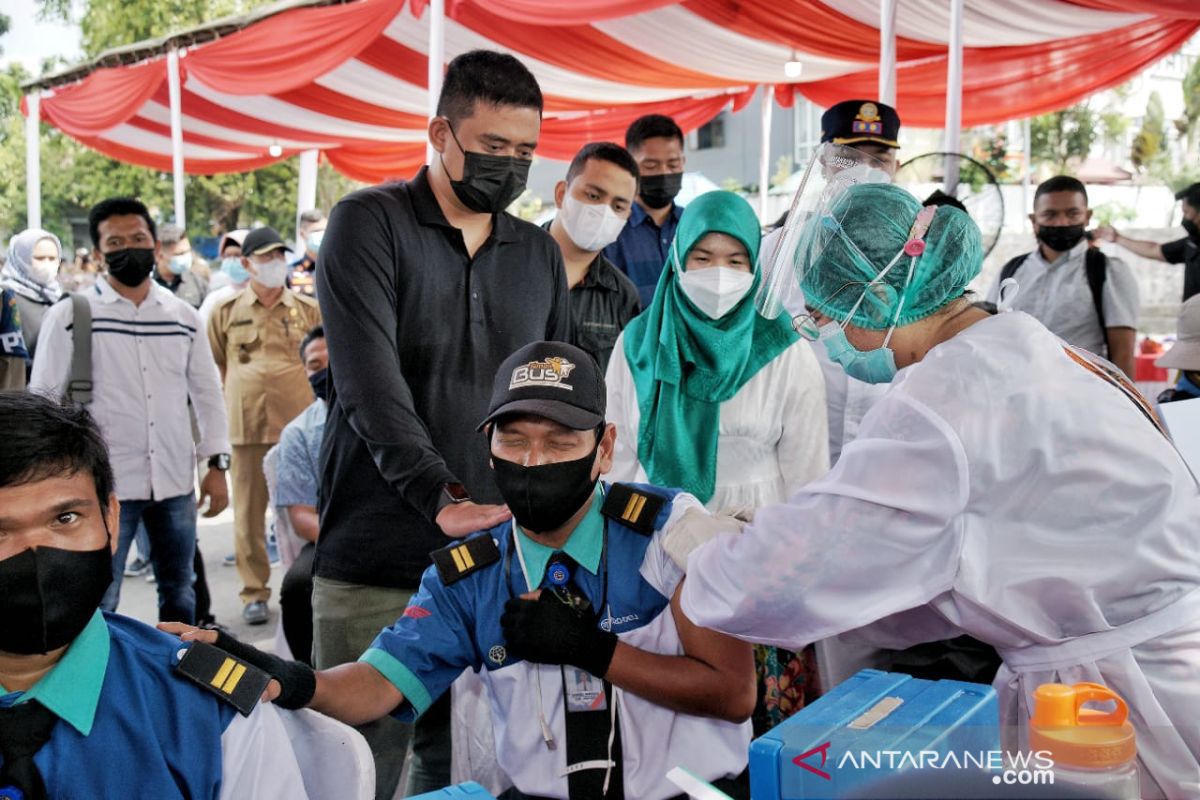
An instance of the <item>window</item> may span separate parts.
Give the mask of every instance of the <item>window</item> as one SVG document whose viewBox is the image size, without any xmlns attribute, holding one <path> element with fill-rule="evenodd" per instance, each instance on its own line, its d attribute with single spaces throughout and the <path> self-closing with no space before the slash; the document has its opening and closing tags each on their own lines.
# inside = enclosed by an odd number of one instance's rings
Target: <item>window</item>
<svg viewBox="0 0 1200 800">
<path fill-rule="evenodd" d="M 696 150 L 717 149 L 725 147 L 724 113 L 723 113 L 697 130 L 695 148 Z"/>
</svg>

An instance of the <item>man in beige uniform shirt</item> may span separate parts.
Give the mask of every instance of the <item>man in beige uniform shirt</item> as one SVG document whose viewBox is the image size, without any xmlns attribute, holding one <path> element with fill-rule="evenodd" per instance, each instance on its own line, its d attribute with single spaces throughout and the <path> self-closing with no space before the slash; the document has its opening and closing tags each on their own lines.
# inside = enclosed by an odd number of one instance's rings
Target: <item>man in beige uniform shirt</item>
<svg viewBox="0 0 1200 800">
<path fill-rule="evenodd" d="M 270 594 L 267 584 L 270 574 L 264 523 L 269 494 L 262 466 L 265 454 L 278 441 L 282 428 L 312 402 L 312 391 L 296 353 L 306 332 L 322 320 L 316 302 L 285 287 L 288 268 L 285 253 L 288 249 L 276 231 L 266 226 L 246 233 L 242 248 L 242 264 L 252 277 L 248 286 L 216 306 L 208 323 L 208 333 L 214 356 L 222 375 L 233 448 L 231 470 L 235 524 L 235 557 L 242 586 L 243 617 L 248 624 L 262 624 L 268 621 L 267 601 Z"/>
</svg>

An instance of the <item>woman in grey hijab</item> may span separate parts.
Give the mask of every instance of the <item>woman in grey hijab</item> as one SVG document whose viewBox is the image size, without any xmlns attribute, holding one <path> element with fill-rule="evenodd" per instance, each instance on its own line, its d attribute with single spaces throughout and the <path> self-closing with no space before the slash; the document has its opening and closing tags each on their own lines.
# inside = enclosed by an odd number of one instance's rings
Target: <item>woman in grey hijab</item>
<svg viewBox="0 0 1200 800">
<path fill-rule="evenodd" d="M 0 272 L 0 283 L 15 294 L 26 346 L 31 358 L 34 354 L 43 316 L 50 306 L 61 298 L 62 290 L 57 279 L 62 251 L 60 240 L 52 233 L 36 228 L 26 230 L 14 235 L 9 241 L 7 260 Z"/>
</svg>

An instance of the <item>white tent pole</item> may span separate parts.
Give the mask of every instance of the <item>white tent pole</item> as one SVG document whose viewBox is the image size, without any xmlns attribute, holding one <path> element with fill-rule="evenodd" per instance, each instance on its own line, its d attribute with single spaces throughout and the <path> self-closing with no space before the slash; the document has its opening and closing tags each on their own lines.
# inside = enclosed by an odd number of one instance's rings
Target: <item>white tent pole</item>
<svg viewBox="0 0 1200 800">
<path fill-rule="evenodd" d="M 26 95 L 27 113 L 25 128 L 26 140 L 26 183 L 27 205 L 27 228 L 41 228 L 40 145 L 40 94 L 36 90 Z"/>
<path fill-rule="evenodd" d="M 1026 117 L 1023 121 L 1024 172 L 1022 179 L 1022 210 L 1021 215 L 1024 227 L 1032 228 L 1025 215 L 1031 210 L 1030 194 L 1033 172 L 1031 130 L 1031 117 Z"/>
<path fill-rule="evenodd" d="M 948 49 L 948 68 L 945 125 L 945 143 L 944 150 L 947 154 L 945 168 L 944 191 L 953 196 L 957 193 L 959 173 L 959 159 L 955 156 L 960 153 L 963 88 L 963 0 L 950 0 L 950 25 Z"/>
<path fill-rule="evenodd" d="M 428 113 L 430 120 L 436 115 L 438 101 L 443 81 L 443 66 L 445 59 L 445 0 L 430 0 L 428 9 L 430 16 L 428 56 Z M 427 146 L 427 163 L 432 163 L 435 153 L 431 144 Z"/>
<path fill-rule="evenodd" d="M 167 52 L 167 68 L 170 111 L 170 118 L 175 224 L 186 228 L 183 143 L 182 130 L 181 93 L 179 67 L 179 50 L 173 49 Z"/>
<path fill-rule="evenodd" d="M 770 168 L 770 150 L 772 119 L 774 100 L 774 86 L 764 85 L 761 100 L 762 104 L 761 115 L 761 145 L 759 185 L 759 215 L 762 222 L 766 223 Z"/>
<path fill-rule="evenodd" d="M 314 149 L 302 151 L 299 155 L 299 162 L 296 218 L 296 246 L 301 246 L 299 233 L 300 225 L 300 215 L 305 211 L 316 207 L 318 168 L 318 151 Z"/>
<path fill-rule="evenodd" d="M 895 29 L 896 21 L 896 0 L 880 0 L 880 54 L 878 99 L 883 103 L 894 107 L 896 103 L 896 56 L 897 58 Z"/>
</svg>

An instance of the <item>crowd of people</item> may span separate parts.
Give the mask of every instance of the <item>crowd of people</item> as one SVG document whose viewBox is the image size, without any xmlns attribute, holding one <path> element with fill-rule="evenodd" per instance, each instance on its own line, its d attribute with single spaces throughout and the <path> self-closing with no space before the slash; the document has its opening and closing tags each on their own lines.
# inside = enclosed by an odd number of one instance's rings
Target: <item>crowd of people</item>
<svg viewBox="0 0 1200 800">
<path fill-rule="evenodd" d="M 1186 264 L 1185 299 L 1200 290 L 1200 183 L 1181 193 L 1187 238 L 1165 245 L 1131 240 L 1103 225 L 1090 237 L 1087 186 L 1065 175 L 1041 183 L 1031 212 L 1036 249 L 1008 263 L 984 302 L 967 291 L 984 260 L 978 228 L 952 196 L 919 200 L 893 184 L 901 118 L 880 101 L 848 99 L 825 112 L 815 165 L 823 193 L 766 232 L 742 196 L 717 190 L 680 207 L 685 135 L 671 118 L 651 114 L 630 124 L 625 142 L 584 145 L 554 189 L 555 217 L 540 229 L 509 214 L 537 148 L 544 98 L 531 72 L 511 55 L 474 50 L 451 61 L 428 133 L 434 158 L 411 179 L 364 189 L 301 217 L 295 250 L 269 226 L 224 233 L 212 270 L 193 251 L 185 229 L 157 222 L 137 198 L 105 198 L 88 213 L 92 252 L 68 270 L 59 238 L 36 228 L 13 235 L 0 278 L 0 585 L 0 781 L 30 798 L 89 795 L 306 797 L 281 710 L 308 707 L 359 728 L 372 750 L 378 799 L 435 790 L 470 776 L 512 800 L 677 797 L 666 773 L 680 765 L 734 797 L 749 798 L 748 745 L 862 666 L 913 666 L 932 676 L 995 681 L 1007 729 L 1021 730 L 1039 682 L 1102 681 L 1129 701 L 1148 796 L 1195 797 L 1200 790 L 1199 532 L 1200 490 L 1148 403 L 1131 384 L 1139 302 L 1132 269 L 1095 245 L 1112 241 L 1143 256 Z M 282 656 L 238 641 L 213 618 L 196 523 L 231 506 L 244 622 L 270 621 L 272 549 L 287 563 L 279 591 Z M 1179 341 L 1162 359 L 1180 378 L 1162 402 L 1200 397 L 1200 297 L 1184 304 Z M 161 632 L 119 615 L 121 581 L 147 567 L 156 581 Z M 982 658 L 970 674 L 948 652 Z"/>
</svg>

